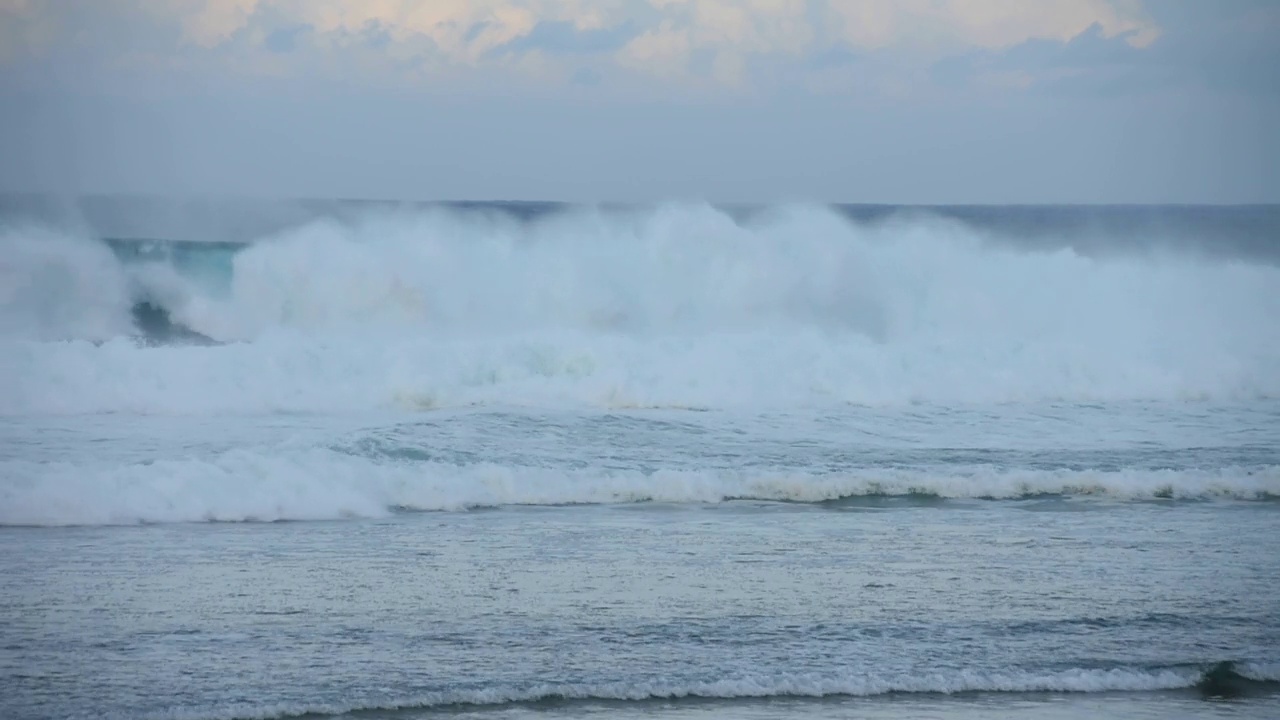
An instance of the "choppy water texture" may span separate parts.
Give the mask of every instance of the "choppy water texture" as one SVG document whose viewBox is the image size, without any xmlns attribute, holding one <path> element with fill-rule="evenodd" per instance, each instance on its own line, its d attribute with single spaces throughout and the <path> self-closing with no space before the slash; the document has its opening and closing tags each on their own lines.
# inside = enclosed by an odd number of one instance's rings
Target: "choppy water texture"
<svg viewBox="0 0 1280 720">
<path fill-rule="evenodd" d="M 10 199 L 0 229 L 0 716 L 17 718 L 538 717 L 1274 717 L 1280 706 L 1280 309 L 1280 221 L 1274 208 L 982 209 L 629 207 L 321 204 L 223 208 L 86 203 L 75 216 Z"/>
</svg>

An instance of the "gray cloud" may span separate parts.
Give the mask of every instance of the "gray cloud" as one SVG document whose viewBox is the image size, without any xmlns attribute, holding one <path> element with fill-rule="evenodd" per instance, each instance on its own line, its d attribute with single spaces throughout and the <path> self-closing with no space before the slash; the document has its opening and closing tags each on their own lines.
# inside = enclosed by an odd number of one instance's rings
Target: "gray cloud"
<svg viewBox="0 0 1280 720">
<path fill-rule="evenodd" d="M 0 189 L 228 195 L 484 199 L 647 200 L 665 198 L 736 200 L 804 199 L 863 202 L 1223 202 L 1280 200 L 1280 144 L 1271 128 L 1280 125 L 1274 5 L 1266 2 L 1219 4 L 1166 0 L 1136 14 L 1107 16 L 1105 2 L 1053 5 L 1061 15 L 1019 15 L 997 34 L 948 16 L 910 15 L 913 2 L 859 5 L 892 12 L 884 24 L 852 30 L 830 19 L 831 2 L 773 3 L 753 16 L 745 3 L 703 0 L 663 9 L 638 0 L 610 4 L 500 0 L 431 4 L 441 22 L 372 13 L 364 3 L 341 24 L 315 9 L 339 0 L 218 5 L 199 0 L 149 5 L 110 0 L 90 6 L 57 0 L 41 6 L 58 17 L 57 30 L 23 44 L 0 69 Z"/>
</svg>

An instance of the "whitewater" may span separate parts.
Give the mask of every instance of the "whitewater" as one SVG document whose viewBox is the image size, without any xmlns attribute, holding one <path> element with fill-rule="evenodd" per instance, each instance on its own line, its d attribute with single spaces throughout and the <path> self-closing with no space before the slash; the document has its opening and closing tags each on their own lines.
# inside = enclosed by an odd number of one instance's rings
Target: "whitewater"
<svg viewBox="0 0 1280 720">
<path fill-rule="evenodd" d="M 135 412 L 139 413 L 332 412 L 383 408 L 496 404 L 577 407 L 757 408 L 958 403 L 1256 400 L 1280 397 L 1280 267 L 1139 248 L 1129 254 L 1092 258 L 1067 247 L 1033 251 L 986 242 L 971 229 L 942 219 L 855 224 L 827 209 L 801 207 L 775 209 L 743 221 L 709 206 L 665 206 L 645 211 L 569 211 L 534 220 L 454 211 L 376 215 L 345 223 L 326 218 L 277 232 L 228 257 L 212 251 L 200 271 L 183 274 L 161 260 L 121 263 L 102 240 L 12 229 L 4 234 L 3 410 L 6 414 Z M 223 344 L 213 348 L 140 348 L 133 340 L 131 309 L 141 298 L 163 307 L 175 322 Z"/>
<path fill-rule="evenodd" d="M 562 717 L 989 717 L 1273 716 L 1280 700 L 1280 606 L 1275 602 L 1280 514 L 1280 220 L 1273 208 L 863 208 L 797 204 L 742 208 L 683 202 L 639 206 L 341 203 L 187 206 L 28 206 L 0 200 L 0 574 L 0 715 L 17 718 Z"/>
</svg>

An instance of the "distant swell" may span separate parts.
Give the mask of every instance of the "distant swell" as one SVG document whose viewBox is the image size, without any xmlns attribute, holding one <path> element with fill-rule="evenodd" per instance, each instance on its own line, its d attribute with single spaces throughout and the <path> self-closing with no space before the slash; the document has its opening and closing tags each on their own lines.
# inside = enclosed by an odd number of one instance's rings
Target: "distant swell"
<svg viewBox="0 0 1280 720">
<path fill-rule="evenodd" d="M 148 715 L 154 720 L 271 720 L 311 716 L 340 716 L 362 712 L 506 705 L 554 702 L 642 702 L 651 700 L 784 698 L 863 697 L 897 694 L 1142 692 L 1197 689 L 1210 696 L 1217 689 L 1234 687 L 1243 695 L 1251 690 L 1274 691 L 1278 678 L 1261 665 L 1223 663 L 1209 668 L 1156 668 L 1075 669 L 1041 673 L 1018 670 L 1001 671 L 939 671 L 917 676 L 896 677 L 861 674 L 784 673 L 773 675 L 749 675 L 702 682 L 683 683 L 655 680 L 598 684 L 546 684 L 515 687 L 445 690 L 404 697 L 373 697 L 342 704 L 249 704 L 226 706 L 215 711 L 186 711 L 179 709 Z"/>
<path fill-rule="evenodd" d="M 303 224 L 244 247 L 208 244 L 112 245 L 44 230 L 6 230 L 0 243 L 0 414 L 318 412 L 493 403 L 582 407 L 768 407 L 833 404 L 883 405 L 1136 400 L 1250 400 L 1280 398 L 1280 266 L 1158 249 L 1086 257 L 1071 250 L 993 242 L 972 226 L 925 217 L 860 224 L 819 207 L 783 207 L 744 220 L 701 205 L 669 205 L 629 211 L 576 210 L 528 220 L 442 209 Z"/>
<path fill-rule="evenodd" d="M 827 474 L 797 471 L 737 471 L 566 469 L 489 464 L 459 465 L 435 462 L 380 462 L 319 448 L 268 451 L 232 450 L 210 460 L 159 460 L 105 467 L 91 464 L 11 461 L 0 462 L 0 525 L 96 525 L 176 522 L 312 520 L 386 516 L 398 510 L 455 511 L 481 507 L 637 503 L 716 503 L 739 500 L 803 503 L 822 503 L 866 497 L 922 497 L 963 499 L 1012 500 L 1046 496 L 1091 497 L 1117 500 L 1192 499 L 1268 500 L 1280 497 L 1280 466 L 1199 470 L 1048 471 L 947 468 L 936 470 L 869 469 Z"/>
</svg>

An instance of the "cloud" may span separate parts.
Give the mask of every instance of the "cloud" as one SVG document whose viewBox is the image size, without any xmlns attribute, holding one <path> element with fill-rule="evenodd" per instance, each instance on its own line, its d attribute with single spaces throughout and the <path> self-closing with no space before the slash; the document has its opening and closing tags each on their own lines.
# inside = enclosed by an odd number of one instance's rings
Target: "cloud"
<svg viewBox="0 0 1280 720">
<path fill-rule="evenodd" d="M 794 0 L 101 0 L 99 7 L 124 16 L 142 9 L 155 27 L 170 28 L 168 54 L 174 58 L 207 57 L 232 72 L 267 66 L 276 74 L 355 68 L 384 76 L 401 73 L 412 82 L 440 80 L 455 71 L 515 72 L 521 77 L 581 85 L 575 77 L 606 78 L 621 73 L 662 83 L 685 81 L 745 89 L 783 68 L 803 67 L 837 49 L 858 58 L 883 54 L 909 66 L 974 51 L 996 53 L 1033 41 L 1065 43 L 1091 31 L 1136 50 L 1149 47 L 1163 32 L 1136 0 Z M 75 3 L 0 0 L 0 16 L 7 29 L 0 36 L 11 56 L 29 50 L 39 27 L 47 37 L 55 19 L 74 23 Z M 827 67 L 818 74 L 839 76 Z M 1025 86 L 1022 79 L 1007 86 Z"/>
<path fill-rule="evenodd" d="M 193 3 L 189 0 L 184 5 L 161 4 L 187 14 L 182 26 L 183 41 L 206 48 L 226 43 L 238 32 L 249 29 L 271 17 L 311 27 L 318 35 L 336 38 L 358 34 L 370 28 L 379 28 L 394 42 L 429 40 L 436 51 L 450 62 L 469 64 L 480 62 L 489 51 L 528 35 L 542 22 L 567 22 L 577 31 L 595 30 L 609 25 L 609 2 L 591 3 L 574 0 L 361 0 L 197 0 L 194 13 L 186 9 Z"/>
<path fill-rule="evenodd" d="M 32 54 L 40 52 L 49 46 L 56 34 L 56 20 L 48 14 L 41 12 L 42 9 L 35 0 L 0 0 L 0 63 L 10 61 L 23 54 Z"/>
<path fill-rule="evenodd" d="M 1129 0 L 99 0 L 0 0 L 0 187 L 81 191 L 458 198 L 641 199 L 678 195 L 735 199 L 801 197 L 854 201 L 1235 201 L 1275 200 L 1280 94 L 1277 0 L 1163 0 L 1141 4 Z"/>
<path fill-rule="evenodd" d="M 219 0 L 206 2 L 194 12 L 187 14 L 182 23 L 183 34 L 186 39 L 200 46 L 208 47 L 220 44 L 227 40 L 238 30 L 245 25 L 258 5 L 258 0 Z"/>
<path fill-rule="evenodd" d="M 843 38 L 854 47 L 872 50 L 900 46 L 913 46 L 934 49 L 972 47 L 999 51 L 1037 38 L 1067 42 L 1097 25 L 1105 37 L 1125 36 L 1131 47 L 1146 48 L 1160 36 L 1160 30 L 1144 12 L 1137 0 L 1038 0 L 1031 2 L 1016 0 L 831 0 L 827 8 L 840 26 Z"/>
<path fill-rule="evenodd" d="M 710 77 L 723 84 L 737 86 L 744 84 L 747 61 L 750 57 L 765 55 L 800 56 L 813 47 L 816 34 L 809 20 L 809 3 L 804 0 L 650 0 L 651 7 L 662 17 L 660 26 L 640 35 L 619 51 L 617 58 L 621 64 L 639 71 L 668 76 L 686 76 L 692 72 L 691 62 L 697 53 L 706 53 Z"/>
<path fill-rule="evenodd" d="M 677 28 L 668 20 L 658 27 L 647 31 L 635 38 L 619 51 L 617 59 L 624 66 L 660 75 L 674 75 L 682 73 L 687 66 L 692 48 L 692 43 L 687 30 Z"/>
</svg>

